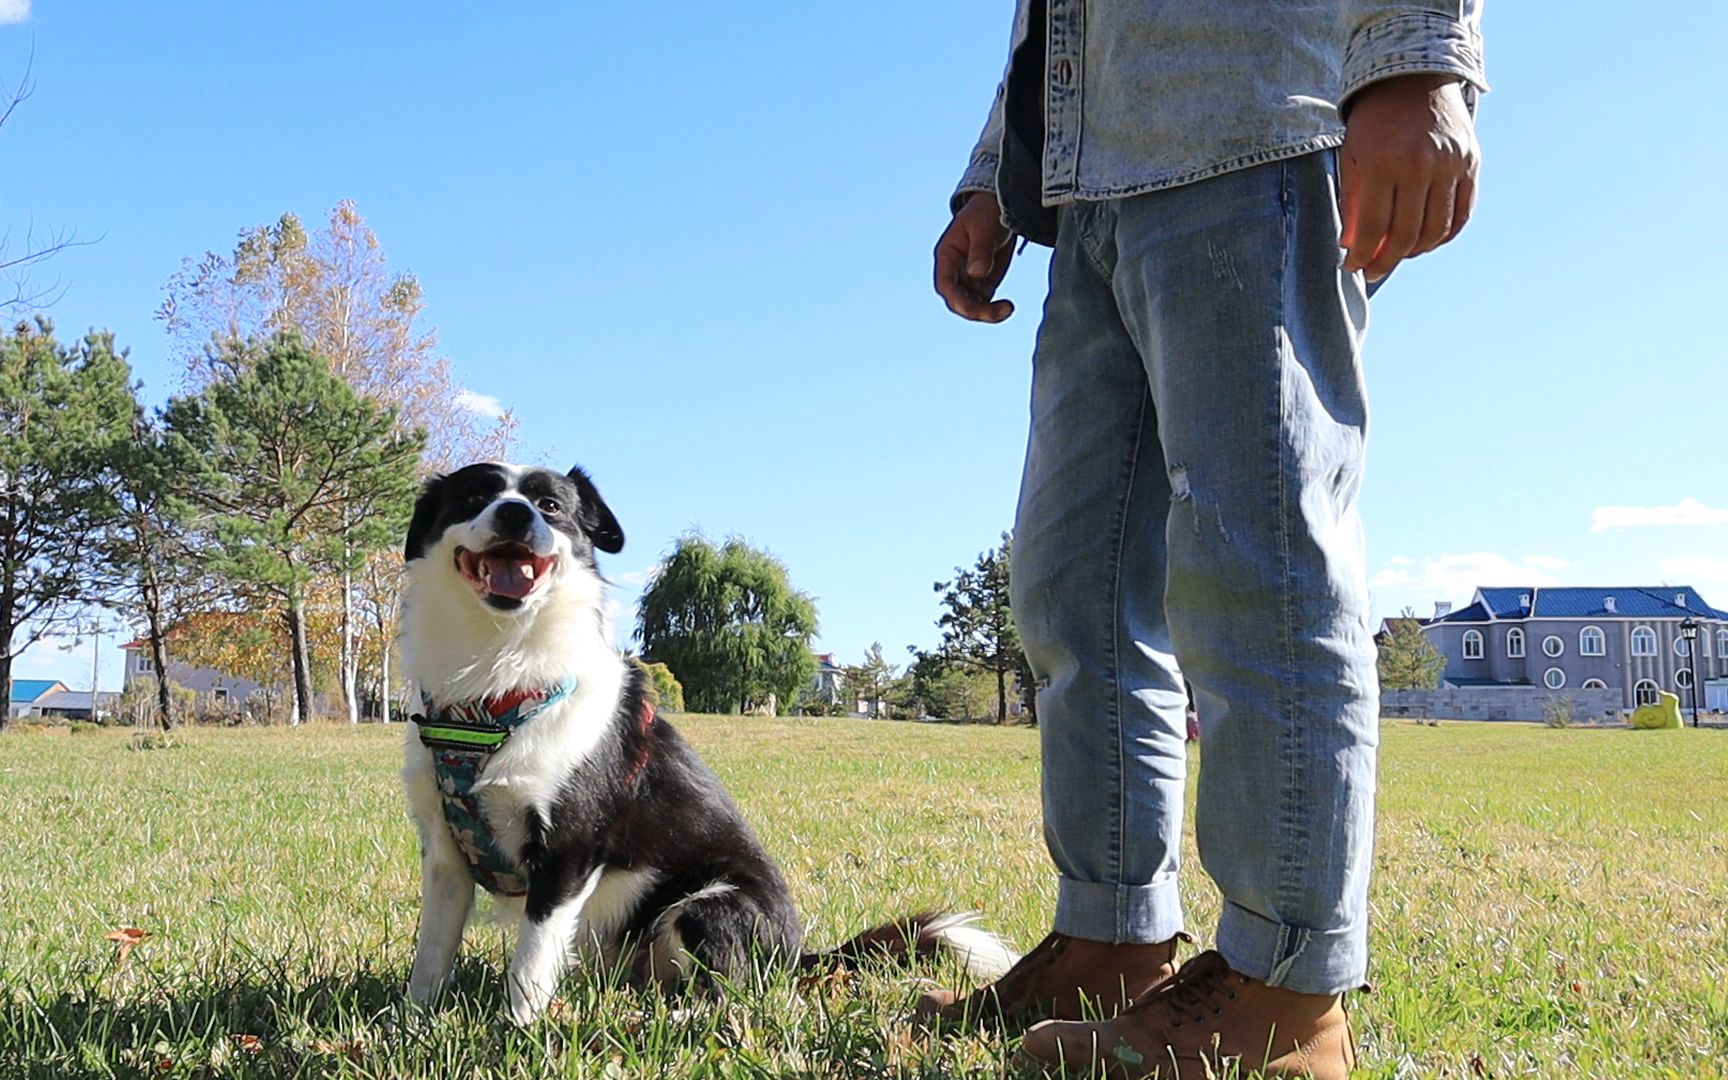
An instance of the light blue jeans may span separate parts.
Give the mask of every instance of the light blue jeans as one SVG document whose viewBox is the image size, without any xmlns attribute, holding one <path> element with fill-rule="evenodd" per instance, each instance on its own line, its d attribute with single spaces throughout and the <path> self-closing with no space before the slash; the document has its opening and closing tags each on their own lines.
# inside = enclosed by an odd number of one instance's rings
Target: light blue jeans
<svg viewBox="0 0 1728 1080">
<path fill-rule="evenodd" d="M 1046 840 L 1060 876 L 1056 931 L 1114 943 L 1164 941 L 1184 927 L 1177 882 L 1186 765 L 1184 677 L 1194 688 L 1201 735 L 1197 828 L 1201 861 L 1225 898 L 1216 944 L 1235 970 L 1299 992 L 1333 993 L 1364 982 L 1377 737 L 1377 687 L 1358 506 L 1367 416 L 1360 352 L 1368 311 L 1362 278 L 1342 272 L 1334 156 L 1323 151 L 1148 194 L 1063 206 L 1034 362 L 1030 438 L 1012 551 L 1012 605 L 1038 686 Z"/>
</svg>

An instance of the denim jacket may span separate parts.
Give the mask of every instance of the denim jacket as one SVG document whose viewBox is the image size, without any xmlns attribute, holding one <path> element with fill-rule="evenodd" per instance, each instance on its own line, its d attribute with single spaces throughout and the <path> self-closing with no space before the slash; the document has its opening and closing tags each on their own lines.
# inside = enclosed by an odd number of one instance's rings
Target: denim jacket
<svg viewBox="0 0 1728 1080">
<path fill-rule="evenodd" d="M 1120 197 L 1180 185 L 1240 168 L 1338 146 L 1343 138 L 1342 112 L 1352 95 L 1373 82 L 1405 73 L 1450 73 L 1465 81 L 1469 98 L 1486 89 L 1480 29 L 1482 0 L 1017 0 L 1010 59 L 987 123 L 955 195 L 954 207 L 973 191 L 996 192 L 1009 227 L 1037 243 L 1054 243 L 1054 207 L 1067 202 Z"/>
</svg>

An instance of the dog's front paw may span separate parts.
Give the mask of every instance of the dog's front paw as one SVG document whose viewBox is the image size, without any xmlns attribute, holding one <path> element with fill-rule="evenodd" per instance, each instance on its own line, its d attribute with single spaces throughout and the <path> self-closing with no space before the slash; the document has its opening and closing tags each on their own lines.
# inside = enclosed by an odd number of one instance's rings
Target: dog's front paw
<svg viewBox="0 0 1728 1080">
<path fill-rule="evenodd" d="M 433 1004 L 453 982 L 453 973 L 442 976 L 436 973 L 429 973 L 416 970 L 411 975 L 408 985 L 408 996 L 413 1003 L 424 1006 Z"/>
<path fill-rule="evenodd" d="M 519 1026 L 525 1027 L 534 1023 L 550 1004 L 555 988 L 550 981 L 528 979 L 520 973 L 512 972 L 509 978 L 509 995 L 510 1015 L 513 1022 Z"/>
</svg>

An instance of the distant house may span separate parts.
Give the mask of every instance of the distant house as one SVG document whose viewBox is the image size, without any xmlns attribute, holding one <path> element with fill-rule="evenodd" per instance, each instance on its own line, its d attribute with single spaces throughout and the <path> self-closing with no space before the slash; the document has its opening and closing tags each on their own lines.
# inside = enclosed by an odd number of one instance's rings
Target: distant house
<svg viewBox="0 0 1728 1080">
<path fill-rule="evenodd" d="M 1374 635 L 1374 640 L 1377 645 L 1384 644 L 1397 634 L 1415 628 L 1420 628 L 1423 624 L 1421 619 L 1404 616 L 1383 618 L 1380 628 Z M 1189 695 L 1192 700 L 1192 691 L 1190 687 Z"/>
<path fill-rule="evenodd" d="M 816 668 L 803 696 L 803 705 L 830 708 L 845 701 L 850 711 L 855 711 L 855 702 L 848 701 L 845 687 L 846 673 L 844 667 L 836 663 L 832 653 L 814 654 Z"/>
<path fill-rule="evenodd" d="M 104 720 L 113 716 L 116 703 L 119 696 L 117 692 L 105 692 L 77 691 L 64 689 L 44 696 L 37 703 L 31 714 L 38 717 L 72 720 Z"/>
<path fill-rule="evenodd" d="M 68 690 L 64 683 L 57 680 L 16 679 L 12 682 L 6 716 L 13 718 L 42 715 L 36 711 L 45 699 Z"/>
<path fill-rule="evenodd" d="M 196 666 L 176 660 L 169 656 L 169 677 L 172 684 L 192 691 L 197 695 L 201 706 L 218 710 L 238 709 L 250 698 L 267 694 L 270 689 L 254 681 L 230 675 L 212 668 Z M 123 685 L 129 689 L 138 679 L 154 679 L 157 675 L 148 639 L 139 639 L 120 646 L 126 654 Z"/>
<path fill-rule="evenodd" d="M 1694 659 L 1698 681 L 1706 687 L 1714 680 L 1728 680 L 1728 612 L 1708 605 L 1692 587 L 1478 588 L 1467 606 L 1440 614 L 1424 623 L 1421 630 L 1447 660 L 1441 684 L 1456 688 L 1511 689 L 1515 688 L 1619 690 L 1625 710 L 1655 701 L 1662 690 L 1678 694 L 1683 708 L 1691 708 Z M 1698 625 L 1697 656 L 1693 658 L 1680 626 L 1689 619 Z M 1700 687 L 1699 706 L 1708 707 Z"/>
</svg>

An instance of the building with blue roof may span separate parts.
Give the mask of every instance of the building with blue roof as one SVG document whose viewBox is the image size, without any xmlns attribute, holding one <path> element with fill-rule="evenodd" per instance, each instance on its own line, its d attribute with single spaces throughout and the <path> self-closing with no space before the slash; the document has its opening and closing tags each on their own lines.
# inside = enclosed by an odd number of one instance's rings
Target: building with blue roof
<svg viewBox="0 0 1728 1080">
<path fill-rule="evenodd" d="M 1626 710 L 1655 701 L 1660 691 L 1676 692 L 1684 709 L 1691 708 L 1695 668 L 1697 683 L 1728 679 L 1728 612 L 1710 605 L 1690 586 L 1595 588 L 1530 586 L 1478 588 L 1468 605 L 1426 621 L 1421 630 L 1446 659 L 1442 686 L 1518 690 L 1606 689 L 1620 691 Z M 1689 619 L 1697 626 L 1696 646 L 1689 645 L 1680 628 Z"/>
<path fill-rule="evenodd" d="M 11 685 L 7 710 L 7 716 L 11 718 L 34 715 L 34 711 L 44 700 L 68 689 L 63 682 L 56 680 L 26 679 L 14 679 Z"/>
</svg>

